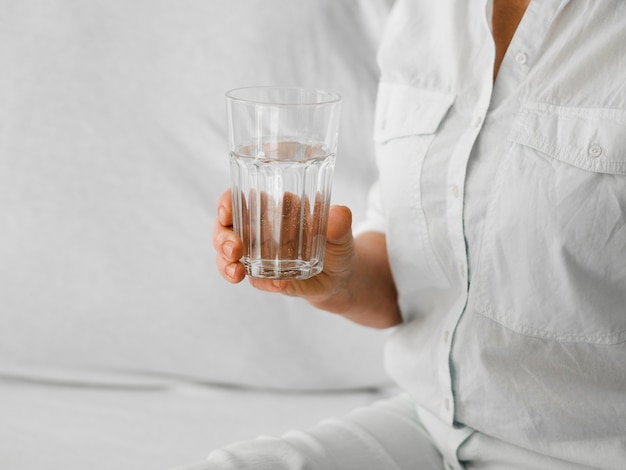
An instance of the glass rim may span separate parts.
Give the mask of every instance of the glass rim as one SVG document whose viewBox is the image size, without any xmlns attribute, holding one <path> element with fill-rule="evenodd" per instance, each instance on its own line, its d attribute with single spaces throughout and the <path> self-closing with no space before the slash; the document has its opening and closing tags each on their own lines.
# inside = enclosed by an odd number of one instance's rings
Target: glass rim
<svg viewBox="0 0 626 470">
<path fill-rule="evenodd" d="M 252 103 L 262 105 L 279 106 L 283 107 L 296 106 L 318 106 L 334 104 L 341 102 L 341 96 L 337 93 L 315 88 L 296 86 L 246 86 L 232 89 L 226 92 L 225 97 L 229 100 L 244 103 Z M 257 98 L 236 96 L 238 93 L 253 90 L 266 91 L 275 90 L 279 90 L 297 92 L 305 92 L 326 97 L 313 101 L 297 102 L 293 102 L 277 100 L 272 100 Z"/>
</svg>

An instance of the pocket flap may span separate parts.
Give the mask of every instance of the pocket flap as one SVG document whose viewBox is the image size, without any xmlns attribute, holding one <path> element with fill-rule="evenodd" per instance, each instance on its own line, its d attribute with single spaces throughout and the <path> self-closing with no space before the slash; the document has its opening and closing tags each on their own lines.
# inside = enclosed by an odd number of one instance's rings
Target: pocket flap
<svg viewBox="0 0 626 470">
<path fill-rule="evenodd" d="M 434 134 L 455 99 L 453 94 L 415 88 L 407 85 L 382 82 L 379 86 L 376 108 L 376 117 L 374 138 L 378 142 L 384 142 L 394 138 L 424 134 Z"/>
<path fill-rule="evenodd" d="M 520 113 L 517 125 L 511 136 L 512 141 L 535 149 L 550 156 L 555 159 L 588 171 L 622 175 L 626 174 L 626 110 L 614 109 L 565 107 L 541 103 L 533 103 L 525 106 Z"/>
</svg>

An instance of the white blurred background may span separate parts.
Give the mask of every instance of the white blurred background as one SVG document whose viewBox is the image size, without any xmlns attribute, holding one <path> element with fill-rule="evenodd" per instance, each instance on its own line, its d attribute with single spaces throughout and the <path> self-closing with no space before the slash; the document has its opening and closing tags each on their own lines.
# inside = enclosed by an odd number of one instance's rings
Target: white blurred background
<svg viewBox="0 0 626 470">
<path fill-rule="evenodd" d="M 120 469 L 165 468 L 204 457 L 215 445 L 308 425 L 388 393 L 389 381 L 381 365 L 385 332 L 365 329 L 333 315 L 314 310 L 300 300 L 254 291 L 246 282 L 232 287 L 215 270 L 211 235 L 216 199 L 229 186 L 224 93 L 231 88 L 250 85 L 298 85 L 333 90 L 343 97 L 341 134 L 332 201 L 352 207 L 356 224 L 363 217 L 367 190 L 376 175 L 371 134 L 378 73 L 374 52 L 390 5 L 388 0 L 230 0 L 226 2 L 151 0 L 0 0 L 0 443 L 1 469 Z"/>
</svg>

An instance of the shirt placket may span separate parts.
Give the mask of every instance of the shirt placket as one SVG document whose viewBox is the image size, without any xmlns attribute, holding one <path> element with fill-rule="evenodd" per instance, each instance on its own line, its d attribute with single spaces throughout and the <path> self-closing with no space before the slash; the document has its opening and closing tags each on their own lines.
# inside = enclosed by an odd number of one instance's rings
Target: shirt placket
<svg viewBox="0 0 626 470">
<path fill-rule="evenodd" d="M 452 379 L 451 351 L 455 331 L 466 305 L 468 294 L 468 263 L 463 224 L 463 207 L 467 162 L 470 154 L 489 111 L 516 91 L 527 75 L 533 58 L 556 14 L 569 0 L 556 0 L 545 2 L 532 2 L 527 11 L 501 65 L 495 87 L 492 88 L 490 72 L 480 77 L 484 84 L 475 102 L 475 109 L 467 118 L 467 125 L 452 154 L 448 173 L 447 216 L 449 223 L 449 237 L 453 248 L 463 292 L 459 297 L 442 325 L 440 343 L 437 356 L 439 379 L 442 395 L 440 417 L 450 423 L 454 422 L 454 393 Z"/>
<path fill-rule="evenodd" d="M 439 378 L 443 393 L 441 411 L 441 417 L 450 423 L 454 422 L 454 394 L 451 370 L 451 350 L 455 331 L 466 305 L 469 286 L 469 270 L 463 222 L 463 209 L 467 162 L 476 141 L 482 138 L 479 134 L 490 112 L 502 102 L 516 93 L 529 72 L 533 58 L 557 12 L 567 1 L 558 0 L 550 2 L 532 2 L 525 15 L 499 69 L 498 78 L 492 89 L 491 75 L 481 77 L 484 83 L 476 100 L 476 109 L 468 116 L 466 130 L 461 137 L 452 156 L 448 176 L 450 182 L 448 198 L 447 215 L 450 225 L 450 238 L 458 264 L 459 275 L 464 292 L 459 297 L 454 307 L 446 319 L 442 329 L 441 347 L 439 354 L 440 373 Z"/>
<path fill-rule="evenodd" d="M 440 410 L 440 417 L 450 424 L 454 421 L 454 396 L 450 358 L 454 333 L 458 322 L 464 310 L 467 299 L 468 285 L 468 264 L 463 225 L 463 209 L 465 178 L 468 159 L 475 141 L 482 127 L 489 105 L 492 88 L 490 70 L 483 70 L 481 74 L 474 77 L 480 84 L 469 113 L 465 113 L 462 126 L 463 130 L 451 154 L 447 178 L 448 184 L 446 196 L 446 216 L 448 220 L 448 235 L 456 264 L 458 284 L 458 295 L 454 304 L 447 315 L 440 330 L 440 338 L 437 356 L 439 384 L 442 392 L 442 400 Z M 485 24 L 485 34 L 489 34 L 489 26 Z"/>
</svg>

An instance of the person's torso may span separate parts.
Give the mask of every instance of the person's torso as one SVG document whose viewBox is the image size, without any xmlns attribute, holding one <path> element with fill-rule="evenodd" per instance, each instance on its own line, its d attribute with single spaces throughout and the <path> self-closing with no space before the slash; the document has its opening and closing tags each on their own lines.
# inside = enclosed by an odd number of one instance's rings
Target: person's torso
<svg viewBox="0 0 626 470">
<path fill-rule="evenodd" d="M 519 445 L 582 463 L 597 464 L 598 448 L 605 455 L 604 468 L 624 449 L 626 437 L 626 117 L 626 5 L 619 1 L 532 1 L 508 49 L 495 83 L 491 82 L 494 54 L 486 2 L 450 2 L 399 2 L 393 13 L 379 55 L 382 73 L 377 110 L 376 134 L 381 193 L 386 221 L 389 253 L 406 321 L 389 341 L 387 362 L 390 373 L 423 406 L 449 422 L 456 421 Z"/>
</svg>

